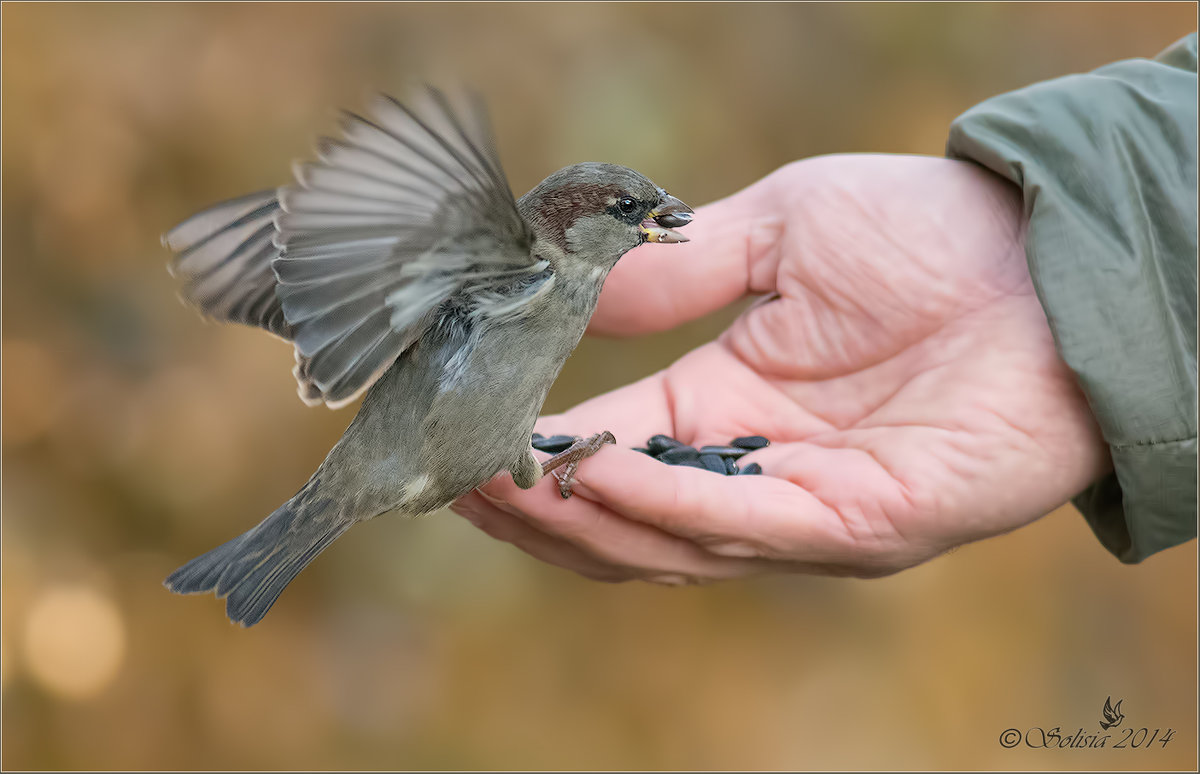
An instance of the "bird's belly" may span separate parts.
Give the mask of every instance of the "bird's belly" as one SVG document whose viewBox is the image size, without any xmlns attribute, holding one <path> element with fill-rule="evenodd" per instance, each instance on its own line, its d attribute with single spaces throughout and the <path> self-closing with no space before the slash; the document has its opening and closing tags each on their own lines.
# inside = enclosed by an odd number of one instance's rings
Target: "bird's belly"
<svg viewBox="0 0 1200 774">
<path fill-rule="evenodd" d="M 500 471 L 510 468 L 530 448 L 530 436 L 547 394 L 565 359 L 548 352 L 530 357 L 528 352 L 522 352 L 518 362 L 506 357 L 485 357 L 471 364 L 469 378 L 438 395 L 424 424 L 421 468 L 431 473 L 431 497 L 435 490 L 448 502 L 484 483 Z"/>
<path fill-rule="evenodd" d="M 343 440 L 345 457 L 353 460 L 361 487 L 376 492 L 382 502 L 377 512 L 396 509 L 412 515 L 437 510 L 510 467 L 530 449 L 530 435 L 549 389 L 581 335 L 584 319 L 576 331 L 529 324 L 496 326 L 472 341 L 451 338 L 425 340 L 395 363 L 366 396 L 362 409 Z M 458 372 L 457 379 L 445 379 L 448 364 Z"/>
</svg>

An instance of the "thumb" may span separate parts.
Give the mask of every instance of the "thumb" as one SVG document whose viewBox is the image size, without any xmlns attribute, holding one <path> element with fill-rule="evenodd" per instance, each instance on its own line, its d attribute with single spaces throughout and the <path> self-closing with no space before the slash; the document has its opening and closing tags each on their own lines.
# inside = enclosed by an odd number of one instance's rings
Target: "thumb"
<svg viewBox="0 0 1200 774">
<path fill-rule="evenodd" d="M 769 292 L 775 287 L 757 287 L 751 280 L 751 268 L 765 252 L 772 252 L 782 232 L 783 220 L 770 178 L 765 178 L 726 198 L 699 208 L 685 232 L 690 241 L 682 244 L 645 244 L 628 253 L 609 274 L 588 332 L 592 334 L 619 336 L 641 334 L 666 330 L 726 306 L 751 292 Z M 762 272 L 754 272 L 756 281 Z"/>
</svg>

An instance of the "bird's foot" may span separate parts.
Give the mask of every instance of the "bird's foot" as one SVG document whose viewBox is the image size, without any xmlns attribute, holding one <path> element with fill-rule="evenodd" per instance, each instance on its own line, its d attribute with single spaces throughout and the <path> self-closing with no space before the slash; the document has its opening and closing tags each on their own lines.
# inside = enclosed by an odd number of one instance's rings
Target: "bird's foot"
<svg viewBox="0 0 1200 774">
<path fill-rule="evenodd" d="M 596 453 L 606 444 L 616 444 L 615 436 L 610 431 L 603 431 L 588 438 L 577 441 L 568 448 L 556 454 L 542 464 L 542 475 L 552 474 L 558 482 L 560 493 L 563 499 L 567 499 L 572 495 L 571 487 L 574 474 L 580 462 Z"/>
</svg>

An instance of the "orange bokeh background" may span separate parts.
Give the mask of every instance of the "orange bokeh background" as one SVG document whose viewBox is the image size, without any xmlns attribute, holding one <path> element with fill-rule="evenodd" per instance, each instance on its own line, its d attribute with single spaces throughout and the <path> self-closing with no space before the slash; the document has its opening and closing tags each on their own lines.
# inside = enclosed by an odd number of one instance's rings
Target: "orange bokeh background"
<svg viewBox="0 0 1200 774">
<path fill-rule="evenodd" d="M 1026 528 L 879 581 L 778 577 L 696 588 L 596 584 L 539 564 L 447 512 L 415 522 L 383 518 L 350 532 L 295 582 L 262 625 L 248 631 L 230 627 L 215 599 L 172 597 L 159 584 L 173 567 L 254 524 L 304 483 L 353 414 L 304 408 L 295 395 L 290 348 L 255 330 L 208 325 L 178 303 L 158 235 L 207 203 L 281 183 L 318 133 L 333 131 L 334 107 L 358 108 L 371 89 L 399 92 L 411 77 L 467 82 L 487 96 L 507 173 L 518 195 L 560 165 L 593 158 L 635 166 L 693 205 L 728 194 L 793 159 L 830 152 L 942 153 L 950 120 L 975 103 L 1006 90 L 1132 56 L 1151 56 L 1196 28 L 1195 4 L 7 4 L 3 5 L 3 765 L 7 769 L 657 769 L 1090 769 L 1184 769 L 1196 767 L 1196 544 L 1126 567 L 1104 552 L 1077 513 L 1064 507 Z M 585 340 L 551 392 L 548 413 L 650 373 L 716 334 L 739 311 L 735 309 L 643 340 Z M 1107 696 L 1122 698 L 1128 726 L 1176 729 L 1169 745 L 1136 750 L 1003 750 L 997 739 L 1010 726 L 1093 730 Z"/>
</svg>

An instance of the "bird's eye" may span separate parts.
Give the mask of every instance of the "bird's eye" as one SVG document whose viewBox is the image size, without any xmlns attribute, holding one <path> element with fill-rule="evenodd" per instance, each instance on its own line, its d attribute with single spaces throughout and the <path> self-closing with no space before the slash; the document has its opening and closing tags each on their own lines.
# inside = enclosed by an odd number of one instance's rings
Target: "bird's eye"
<svg viewBox="0 0 1200 774">
<path fill-rule="evenodd" d="M 625 214 L 632 213 L 636 208 L 636 201 L 629 197 L 623 197 L 617 203 L 620 210 Z"/>
</svg>

